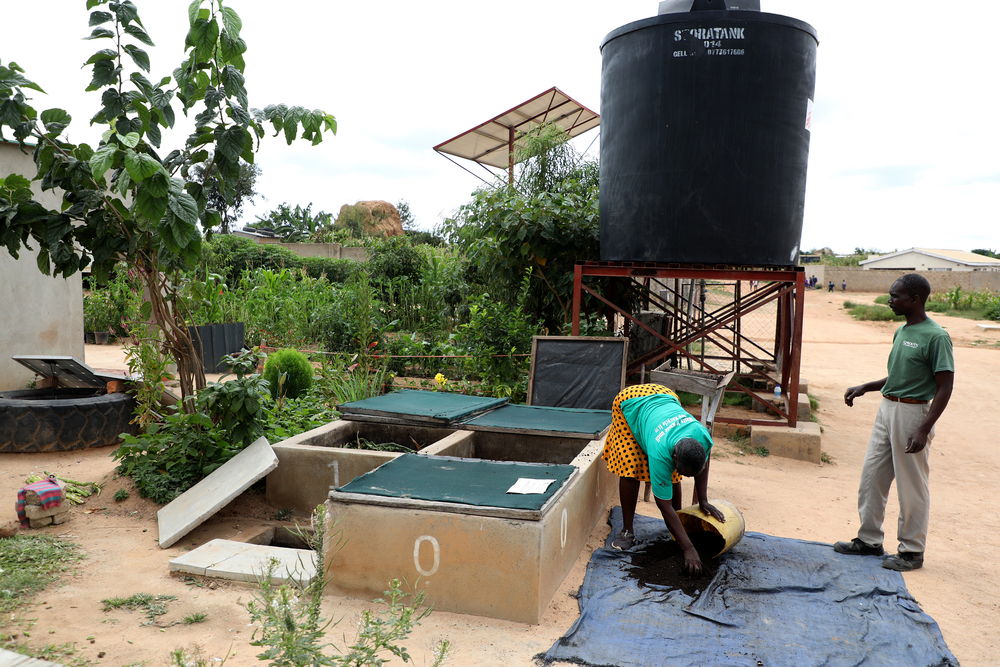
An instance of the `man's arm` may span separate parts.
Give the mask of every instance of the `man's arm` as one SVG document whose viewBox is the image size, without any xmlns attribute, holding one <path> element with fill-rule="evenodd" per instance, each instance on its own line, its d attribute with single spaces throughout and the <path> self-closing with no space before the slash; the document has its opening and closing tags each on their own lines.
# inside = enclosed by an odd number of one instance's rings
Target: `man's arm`
<svg viewBox="0 0 1000 667">
<path fill-rule="evenodd" d="M 659 498 L 654 495 L 654 499 L 670 532 L 682 550 L 684 559 L 684 569 L 691 574 L 701 574 L 703 566 L 701 560 L 670 501 Z"/>
<path fill-rule="evenodd" d="M 845 392 L 844 397 L 845 402 L 849 407 L 853 407 L 853 400 L 868 392 L 881 390 L 888 378 L 881 379 L 848 388 Z"/>
<path fill-rule="evenodd" d="M 713 517 L 721 522 L 725 522 L 725 518 L 722 512 L 708 502 L 707 489 L 710 463 L 710 459 L 706 459 L 705 464 L 701 472 L 694 478 L 699 507 L 702 512 Z"/>
<path fill-rule="evenodd" d="M 936 391 L 928 412 L 923 422 L 908 438 L 907 444 L 905 449 L 906 453 L 917 453 L 925 448 L 930 431 L 947 406 L 953 391 L 954 371 L 940 371 L 935 374 Z"/>
</svg>

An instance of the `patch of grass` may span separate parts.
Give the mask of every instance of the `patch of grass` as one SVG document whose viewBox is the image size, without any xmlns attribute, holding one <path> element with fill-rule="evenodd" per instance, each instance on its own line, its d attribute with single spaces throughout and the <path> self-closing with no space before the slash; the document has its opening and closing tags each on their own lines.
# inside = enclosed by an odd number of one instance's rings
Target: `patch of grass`
<svg viewBox="0 0 1000 667">
<path fill-rule="evenodd" d="M 739 429 L 732 434 L 729 438 L 731 441 L 738 445 L 741 445 L 749 443 L 750 437 L 750 433 L 749 429 Z"/>
<path fill-rule="evenodd" d="M 749 394 L 743 392 L 728 392 L 723 395 L 722 405 L 729 406 L 739 406 L 750 407 L 754 401 Z"/>
<path fill-rule="evenodd" d="M 848 305 L 852 302 L 845 302 L 845 306 L 852 317 L 857 320 L 866 321 L 903 321 L 905 317 L 896 315 L 888 307 L 877 305 L 852 304 L 849 308 Z"/>
<path fill-rule="evenodd" d="M 207 618 L 207 614 L 199 612 L 188 615 L 183 618 L 183 623 L 188 625 L 205 622 Z"/>
<path fill-rule="evenodd" d="M 821 453 L 821 462 L 825 464 L 833 464 L 834 462 L 833 457 L 823 450 Z"/>
<path fill-rule="evenodd" d="M 0 540 L 0 612 L 14 611 L 23 605 L 28 597 L 42 590 L 83 557 L 77 544 L 53 536 L 19 534 L 12 537 Z"/>
<path fill-rule="evenodd" d="M 273 665 L 382 665 L 388 661 L 382 656 L 390 653 L 408 664 L 411 660 L 408 651 L 402 644 L 421 621 L 432 611 L 425 603 L 425 593 L 421 591 L 410 593 L 403 591 L 401 580 L 393 579 L 379 601 L 381 610 L 362 610 L 355 639 L 342 655 L 336 646 L 326 641 L 327 630 L 337 621 L 323 618 L 321 607 L 325 582 L 321 575 L 305 585 L 295 584 L 275 585 L 271 580 L 279 562 L 272 558 L 258 580 L 258 592 L 246 606 L 255 627 L 250 645 L 265 649 L 256 657 Z M 308 538 L 314 550 L 315 572 L 325 572 L 323 544 L 333 544 L 335 549 L 344 543 L 339 531 L 326 540 L 327 523 L 325 506 L 321 505 L 314 510 L 311 535 L 304 530 L 299 533 L 303 539 Z M 446 639 L 435 645 L 432 667 L 438 667 L 443 663 L 450 646 Z"/>
<path fill-rule="evenodd" d="M 177 648 L 172 651 L 169 656 L 170 661 L 169 663 L 170 667 L 207 667 L 210 663 L 203 657 L 200 648 L 189 649 Z"/>
<path fill-rule="evenodd" d="M 700 394 L 682 391 L 676 391 L 679 401 L 682 406 L 693 406 L 700 405 L 702 398 Z"/>
<path fill-rule="evenodd" d="M 143 610 L 148 620 L 144 625 L 155 623 L 157 617 L 167 613 L 166 603 L 176 599 L 176 596 L 168 595 L 156 595 L 145 593 L 138 593 L 125 598 L 119 597 L 108 598 L 101 601 L 103 605 L 102 611 L 106 612 L 114 609 Z"/>
<path fill-rule="evenodd" d="M 113 498 L 115 502 L 121 502 L 129 498 L 130 494 L 128 490 L 124 489 L 120 489 L 115 492 Z"/>
<path fill-rule="evenodd" d="M 765 447 L 752 447 L 750 433 L 749 429 L 740 429 L 733 434 L 729 438 L 733 443 L 741 455 L 753 455 L 763 457 L 769 456 L 769 450 Z"/>
<path fill-rule="evenodd" d="M 52 644 L 36 649 L 23 644 L 17 644 L 10 641 L 0 642 L 0 648 L 25 656 L 52 662 L 58 662 L 66 667 L 91 667 L 96 664 L 85 658 L 75 655 L 77 650 L 75 643 Z"/>
<path fill-rule="evenodd" d="M 956 293 L 955 303 L 945 300 L 930 299 L 925 303 L 925 308 L 928 313 L 942 314 L 953 317 L 958 317 L 976 320 L 991 319 L 990 314 L 996 307 L 994 302 L 981 296 L 986 293 L 964 293 L 965 298 L 959 298 Z M 875 303 L 884 305 L 888 303 L 889 295 L 880 295 L 875 299 Z"/>
<path fill-rule="evenodd" d="M 751 396 L 743 392 L 726 392 L 723 397 L 722 405 L 731 406 L 749 406 L 753 403 Z M 703 395 L 689 392 L 677 391 L 678 397 L 682 406 L 697 406 L 701 405 Z"/>
</svg>

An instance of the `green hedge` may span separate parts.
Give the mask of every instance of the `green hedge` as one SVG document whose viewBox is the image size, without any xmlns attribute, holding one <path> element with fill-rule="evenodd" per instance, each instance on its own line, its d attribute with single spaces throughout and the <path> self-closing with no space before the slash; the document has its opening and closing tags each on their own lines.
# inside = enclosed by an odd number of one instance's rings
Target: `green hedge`
<svg viewBox="0 0 1000 667">
<path fill-rule="evenodd" d="M 303 260 L 288 249 L 272 244 L 260 244 L 246 238 L 233 235 L 214 235 L 211 240 L 205 243 L 204 260 L 208 271 L 224 276 L 226 282 L 232 286 L 244 271 L 264 269 L 279 270 L 283 268 L 296 269 L 303 266 Z"/>
</svg>

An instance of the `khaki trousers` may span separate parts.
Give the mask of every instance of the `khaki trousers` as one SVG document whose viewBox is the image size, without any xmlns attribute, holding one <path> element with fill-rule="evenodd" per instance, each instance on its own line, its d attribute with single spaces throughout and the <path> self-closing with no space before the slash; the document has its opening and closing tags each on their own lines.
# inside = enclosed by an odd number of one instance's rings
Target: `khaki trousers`
<svg viewBox="0 0 1000 667">
<path fill-rule="evenodd" d="M 895 478 L 900 510 L 897 531 L 900 552 L 924 552 L 928 526 L 930 503 L 929 480 L 929 452 L 933 431 L 928 437 L 927 446 L 918 453 L 910 454 L 905 452 L 908 437 L 919 427 L 929 409 L 929 404 L 909 404 L 882 399 L 873 427 L 860 481 L 858 504 L 861 526 L 857 537 L 869 544 L 882 544 L 884 535 L 882 527 L 889 490 Z"/>
</svg>

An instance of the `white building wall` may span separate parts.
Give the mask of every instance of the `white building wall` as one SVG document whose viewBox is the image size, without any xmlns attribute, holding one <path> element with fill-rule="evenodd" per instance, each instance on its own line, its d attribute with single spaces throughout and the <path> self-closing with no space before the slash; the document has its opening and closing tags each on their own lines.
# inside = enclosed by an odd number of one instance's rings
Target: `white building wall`
<svg viewBox="0 0 1000 667">
<path fill-rule="evenodd" d="M 972 267 L 950 260 L 915 252 L 907 252 L 896 256 L 872 261 L 863 266 L 867 269 L 910 269 L 918 272 L 922 271 L 949 270 L 972 270 Z"/>
<path fill-rule="evenodd" d="M 39 271 L 36 264 L 37 252 L 21 250 L 19 259 L 15 260 L 4 247 L 0 247 L 0 390 L 22 388 L 34 378 L 33 373 L 11 359 L 11 355 L 68 355 L 84 360 L 82 296 L 82 274 L 77 273 L 67 279 L 47 277 Z M 0 142 L 0 176 L 17 173 L 30 178 L 36 172 L 31 154 L 23 155 L 16 144 Z M 59 207 L 60 199 L 51 192 L 41 193 L 36 188 L 36 195 L 43 204 L 53 208 Z"/>
</svg>

